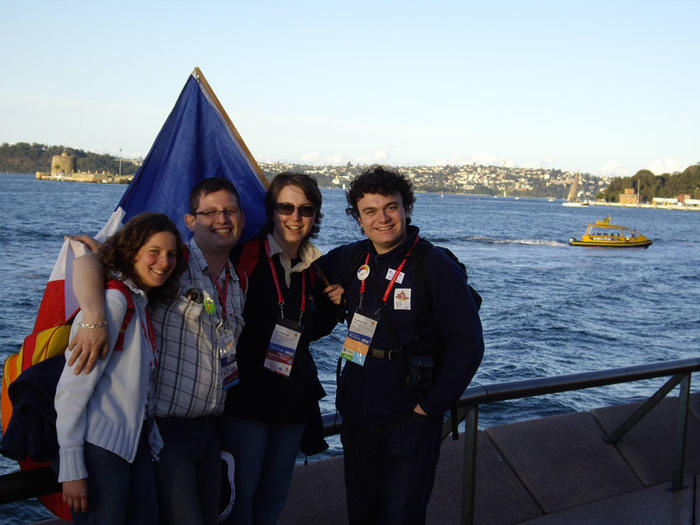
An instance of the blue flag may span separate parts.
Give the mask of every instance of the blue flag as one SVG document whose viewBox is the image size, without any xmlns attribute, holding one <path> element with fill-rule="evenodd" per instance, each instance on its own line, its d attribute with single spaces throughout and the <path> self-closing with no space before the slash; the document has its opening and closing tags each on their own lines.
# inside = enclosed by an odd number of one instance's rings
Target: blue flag
<svg viewBox="0 0 700 525">
<path fill-rule="evenodd" d="M 158 135 L 150 151 L 125 192 L 107 226 L 100 232 L 100 236 L 109 235 L 134 216 L 146 211 L 165 213 L 175 222 L 183 236 L 184 241 L 192 237 L 184 222 L 184 215 L 189 212 L 189 193 L 193 186 L 203 179 L 210 177 L 222 177 L 231 181 L 239 192 L 246 223 L 240 242 L 244 241 L 256 234 L 265 223 L 264 197 L 266 190 L 263 174 L 199 70 L 195 69 L 186 84 L 172 111 Z"/>
<path fill-rule="evenodd" d="M 96 236 L 98 240 L 103 240 L 116 231 L 132 217 L 146 211 L 166 213 L 179 228 L 184 241 L 192 237 L 184 222 L 184 215 L 189 212 L 189 194 L 194 185 L 204 178 L 219 176 L 231 181 L 240 193 L 240 204 L 245 213 L 246 224 L 240 242 L 254 236 L 265 223 L 264 199 L 267 184 L 259 168 L 200 71 L 196 68 L 190 77 L 140 169 L 136 173 L 108 222 Z M 44 294 L 35 323 L 34 332 L 63 323 L 78 306 L 72 290 L 72 260 L 87 251 L 79 241 L 66 240 L 55 264 Z"/>
<path fill-rule="evenodd" d="M 146 211 L 165 213 L 176 223 L 186 241 L 191 235 L 184 222 L 184 215 L 189 212 L 189 194 L 192 187 L 202 179 L 215 176 L 226 178 L 232 182 L 240 194 L 240 204 L 245 213 L 246 224 L 242 237 L 242 241 L 254 235 L 265 223 L 264 200 L 266 185 L 263 174 L 199 70 L 194 70 L 146 158 L 129 185 L 107 224 L 97 236 L 100 240 L 116 231 L 132 217 Z M 86 252 L 84 245 L 77 241 L 66 240 L 55 264 L 39 308 L 32 335 L 25 340 L 27 351 L 23 355 L 31 361 L 37 334 L 44 329 L 62 324 L 77 307 L 71 284 L 72 259 Z M 40 496 L 40 500 L 55 514 L 64 519 L 70 519 L 70 511 L 62 501 L 60 493 Z M 7 363 L 18 361 L 7 359 L 4 370 L 5 379 L 9 378 Z M 4 402 L 2 418 L 4 425 L 8 420 Z M 22 468 L 35 468 L 25 463 Z M 8 398 L 3 390 L 3 400 Z"/>
</svg>

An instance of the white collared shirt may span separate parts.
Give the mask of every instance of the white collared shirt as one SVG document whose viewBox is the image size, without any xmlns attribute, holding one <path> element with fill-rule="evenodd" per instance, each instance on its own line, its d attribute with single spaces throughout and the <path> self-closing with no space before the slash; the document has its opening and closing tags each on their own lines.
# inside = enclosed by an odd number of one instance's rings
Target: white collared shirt
<svg viewBox="0 0 700 525">
<path fill-rule="evenodd" d="M 290 258 L 282 249 L 274 238 L 272 234 L 267 234 L 266 238 L 268 242 L 270 250 L 270 257 L 274 256 L 275 254 L 279 254 L 280 263 L 285 273 L 285 284 L 289 288 L 291 281 L 291 273 L 297 272 L 301 272 L 310 267 L 312 263 L 321 257 L 322 253 L 308 240 L 301 245 L 299 253 L 299 261 L 292 267 Z"/>
</svg>

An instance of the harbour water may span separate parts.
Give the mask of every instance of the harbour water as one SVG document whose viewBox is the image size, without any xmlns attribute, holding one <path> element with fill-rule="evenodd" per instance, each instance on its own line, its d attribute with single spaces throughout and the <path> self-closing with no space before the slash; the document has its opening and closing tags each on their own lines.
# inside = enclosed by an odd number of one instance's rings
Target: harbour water
<svg viewBox="0 0 700 525">
<path fill-rule="evenodd" d="M 700 214 L 674 210 L 594 207 L 572 208 L 542 199 L 515 199 L 457 195 L 418 194 L 412 219 L 426 239 L 450 248 L 468 267 L 470 281 L 484 299 L 481 311 L 486 347 L 483 363 L 472 384 L 483 384 L 588 371 L 699 356 L 700 339 Z M 30 331 L 46 283 L 66 233 L 95 233 L 104 225 L 126 186 L 40 181 L 32 175 L 1 174 L 0 209 L 6 226 L 0 232 L 0 359 L 17 350 Z M 639 400 L 653 392 L 664 380 L 649 381 L 483 406 L 479 415 L 481 427 Z M 655 241 L 649 249 L 605 249 L 568 247 L 568 238 L 582 234 L 587 223 L 611 214 L 613 222 L 634 228 Z M 357 240 L 362 233 L 346 214 L 344 193 L 337 189 L 324 190 L 324 216 L 317 246 L 324 252 L 338 244 Z M 311 347 L 328 396 L 323 400 L 322 412 L 333 411 L 336 361 L 345 332 L 340 325 L 330 336 Z M 24 523 L 49 516 L 36 501 L 0 506 L 0 523 Z M 16 464 L 0 457 L 0 474 L 16 470 Z M 337 442 L 333 440 L 328 455 L 342 452 Z"/>
</svg>

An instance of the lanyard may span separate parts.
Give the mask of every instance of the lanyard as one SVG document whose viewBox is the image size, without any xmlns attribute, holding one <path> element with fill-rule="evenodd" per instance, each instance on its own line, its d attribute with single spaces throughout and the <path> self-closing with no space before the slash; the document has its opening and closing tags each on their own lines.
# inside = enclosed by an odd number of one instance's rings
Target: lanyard
<svg viewBox="0 0 700 525">
<path fill-rule="evenodd" d="M 270 254 L 269 242 L 265 238 L 264 242 L 266 253 L 270 267 L 274 283 L 276 288 L 281 315 L 281 318 L 284 319 L 284 299 L 279 282 L 276 270 Z M 306 285 L 306 272 L 305 270 L 301 272 L 302 286 L 301 301 L 299 319 L 299 323 L 300 325 L 305 309 Z"/>
<path fill-rule="evenodd" d="M 222 291 L 218 279 L 213 276 L 209 270 L 210 277 L 217 290 L 220 301 L 222 308 L 222 319 L 227 319 L 226 305 L 227 293 L 230 276 L 228 265 L 226 262 L 225 271 L 225 282 L 223 292 Z"/>
<path fill-rule="evenodd" d="M 396 270 L 391 280 L 386 289 L 382 299 L 382 304 L 380 308 L 386 305 L 390 293 L 398 277 L 406 263 L 419 239 L 418 234 L 416 238 L 400 264 Z M 359 303 L 359 307 L 361 310 L 365 289 L 366 279 L 361 281 Z M 367 265 L 370 258 L 370 254 L 368 250 L 364 265 Z"/>
</svg>

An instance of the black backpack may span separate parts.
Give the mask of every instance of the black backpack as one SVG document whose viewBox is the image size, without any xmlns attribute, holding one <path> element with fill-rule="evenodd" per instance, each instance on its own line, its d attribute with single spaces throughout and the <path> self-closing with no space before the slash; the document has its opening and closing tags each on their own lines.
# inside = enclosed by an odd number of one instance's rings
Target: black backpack
<svg viewBox="0 0 700 525">
<path fill-rule="evenodd" d="M 482 302 L 482 298 L 478 292 L 468 283 L 468 275 L 466 267 L 456 256 L 452 251 L 447 248 L 440 246 L 436 246 L 426 240 L 421 238 L 415 247 L 412 254 L 409 259 L 410 263 L 413 265 L 414 275 L 414 280 L 416 288 L 420 289 L 423 296 L 431 298 L 427 276 L 426 265 L 426 260 L 431 248 L 434 247 L 440 250 L 446 255 L 463 271 L 465 280 L 478 310 L 479 310 Z"/>
</svg>

